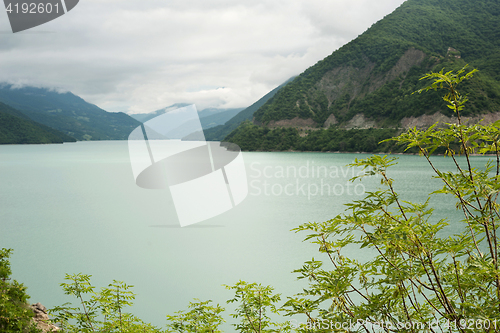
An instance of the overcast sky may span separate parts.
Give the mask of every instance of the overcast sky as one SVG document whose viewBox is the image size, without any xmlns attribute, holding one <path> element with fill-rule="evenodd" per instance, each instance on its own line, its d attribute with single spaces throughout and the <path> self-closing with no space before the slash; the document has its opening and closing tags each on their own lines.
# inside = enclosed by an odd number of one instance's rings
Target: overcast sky
<svg viewBox="0 0 500 333">
<path fill-rule="evenodd" d="M 0 10 L 0 82 L 39 86 L 68 90 L 108 111 L 120 111 L 132 113 L 150 112 L 175 103 L 195 103 L 199 110 L 209 107 L 231 108 L 248 106 L 289 78 L 302 72 L 360 34 L 402 4 L 404 0 L 120 0 L 81 0 L 74 9 L 56 20 L 23 32 L 12 34 L 5 11 Z"/>
</svg>

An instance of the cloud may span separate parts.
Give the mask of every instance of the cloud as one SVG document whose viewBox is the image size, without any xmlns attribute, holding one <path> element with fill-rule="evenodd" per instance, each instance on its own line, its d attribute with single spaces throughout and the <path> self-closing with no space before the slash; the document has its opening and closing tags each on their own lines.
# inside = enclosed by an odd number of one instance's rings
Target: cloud
<svg viewBox="0 0 500 333">
<path fill-rule="evenodd" d="M 374 1 L 370 0 L 354 0 L 350 1 L 338 0 L 327 1 L 319 0 L 310 0 L 301 3 L 303 14 L 309 19 L 311 24 L 316 27 L 321 34 L 325 36 L 335 36 L 349 40 L 355 37 L 364 31 L 374 23 L 393 11 L 396 8 L 404 2 L 399 0 Z"/>
<path fill-rule="evenodd" d="M 365 0 L 257 0 L 250 1 L 206 0 L 147 0 L 85 0 L 63 17 L 25 32 L 11 34 L 5 12 L 0 14 L 0 81 L 58 88 L 71 91 L 109 111 L 148 112 L 179 102 L 196 103 L 199 109 L 207 107 L 243 107 L 248 106 L 293 75 L 297 75 L 361 33 L 368 27 L 401 4 L 404 0 L 380 0 L 376 2 Z"/>
</svg>

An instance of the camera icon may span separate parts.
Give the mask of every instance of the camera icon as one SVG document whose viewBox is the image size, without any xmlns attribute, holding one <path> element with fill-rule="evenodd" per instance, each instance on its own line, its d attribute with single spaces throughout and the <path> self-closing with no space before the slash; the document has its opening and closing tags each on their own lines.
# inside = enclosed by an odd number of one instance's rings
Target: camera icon
<svg viewBox="0 0 500 333">
<path fill-rule="evenodd" d="M 248 193 L 248 187 L 246 171 L 242 154 L 237 145 L 217 142 L 206 142 L 197 111 L 194 104 L 165 113 L 150 120 L 138 127 L 129 135 L 128 142 L 130 160 L 135 181 L 138 186 L 147 189 L 169 189 L 171 193 L 181 227 L 201 222 L 230 210 L 243 201 Z"/>
</svg>

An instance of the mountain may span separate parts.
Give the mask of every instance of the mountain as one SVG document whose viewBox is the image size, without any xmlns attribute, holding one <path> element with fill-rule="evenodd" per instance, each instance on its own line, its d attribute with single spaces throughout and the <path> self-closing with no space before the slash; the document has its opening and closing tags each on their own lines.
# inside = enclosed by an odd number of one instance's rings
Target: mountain
<svg viewBox="0 0 500 333">
<path fill-rule="evenodd" d="M 247 108 L 242 111 L 238 113 L 232 118 L 222 125 L 211 128 L 204 131 L 205 135 L 207 141 L 221 141 L 229 134 L 234 130 L 243 122 L 247 120 L 252 120 L 254 113 L 271 98 L 283 87 L 294 79 L 294 77 L 291 78 L 267 94 Z"/>
<path fill-rule="evenodd" d="M 56 130 L 35 122 L 19 111 L 14 109 L 3 103 L 0 103 L 0 144 L 30 144 L 53 143 L 74 142 L 77 140 L 62 133 Z"/>
<path fill-rule="evenodd" d="M 418 95 L 411 94 L 428 83 L 418 80 L 428 71 L 456 70 L 467 64 L 480 70 L 472 80 L 463 84 L 462 92 L 470 98 L 463 116 L 473 116 L 493 112 L 496 118 L 500 118 L 500 0 L 408 0 L 392 13 L 373 25 L 365 32 L 304 72 L 287 85 L 255 112 L 253 124 L 244 123 L 226 138 L 244 147 L 243 138 L 259 135 L 260 127 L 266 127 L 269 131 L 253 144 L 253 149 L 262 150 L 264 141 L 271 137 L 275 137 L 276 146 L 268 143 L 266 147 L 278 147 L 278 129 L 291 128 L 297 130 L 289 146 L 280 149 L 300 149 L 300 142 L 304 142 L 311 133 L 318 137 L 331 126 L 338 129 L 361 128 L 389 128 L 408 127 L 414 124 L 425 126 L 442 116 L 451 117 L 453 112 L 447 108 L 437 92 Z M 314 150 L 326 148 L 318 143 Z"/>
<path fill-rule="evenodd" d="M 41 88 L 29 87 L 15 88 L 7 84 L 0 86 L 0 101 L 20 111 L 26 116 L 32 120 L 61 132 L 78 140 L 122 140 L 127 139 L 131 131 L 141 124 L 124 113 L 115 113 L 107 112 L 92 104 L 88 103 L 81 98 L 69 92 L 61 93 L 47 89 Z"/>
<path fill-rule="evenodd" d="M 233 117 L 227 112 L 230 112 L 234 113 L 233 116 L 244 109 L 245 108 L 229 108 L 225 109 L 221 108 L 206 108 L 198 112 L 199 114 L 200 119 L 205 118 L 210 116 L 214 116 L 218 114 L 221 114 L 226 113 L 225 117 L 229 117 L 226 121 Z"/>
<path fill-rule="evenodd" d="M 201 124 L 203 129 L 207 129 L 215 126 L 222 125 L 228 120 L 238 113 L 242 110 L 242 108 L 230 109 L 207 108 L 198 112 L 200 119 Z M 134 114 L 130 114 L 131 117 L 143 123 L 149 120 L 167 112 L 190 105 L 185 103 L 177 103 L 161 109 L 160 109 L 150 113 Z"/>
<path fill-rule="evenodd" d="M 190 105 L 191 104 L 183 103 L 178 103 L 171 105 L 161 109 L 148 113 L 134 114 L 130 114 L 130 118 L 131 117 L 142 123 L 143 123 L 149 120 L 167 112 L 180 108 Z"/>
<path fill-rule="evenodd" d="M 243 108 L 237 108 L 233 109 L 214 109 L 219 111 L 219 112 L 212 114 L 206 113 L 202 116 L 202 112 L 207 111 L 214 110 L 212 109 L 206 109 L 200 112 L 200 120 L 203 130 L 207 129 L 212 128 L 216 126 L 224 125 L 225 123 L 243 110 Z"/>
</svg>

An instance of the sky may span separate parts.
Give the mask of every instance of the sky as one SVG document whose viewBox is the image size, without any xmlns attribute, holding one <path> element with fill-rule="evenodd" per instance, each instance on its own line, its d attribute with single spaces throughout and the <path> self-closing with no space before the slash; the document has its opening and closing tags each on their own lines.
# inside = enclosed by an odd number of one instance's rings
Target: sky
<svg viewBox="0 0 500 333">
<path fill-rule="evenodd" d="M 0 10 L 0 81 L 20 86 L 27 85 L 71 92 L 110 112 L 147 113 L 177 103 L 194 103 L 199 110 L 206 108 L 236 108 L 248 106 L 291 77 L 299 74 L 354 38 L 402 4 L 403 0 L 132 0 L 81 0 L 74 9 L 57 19 L 26 31 L 13 34 L 5 11 Z"/>
</svg>

